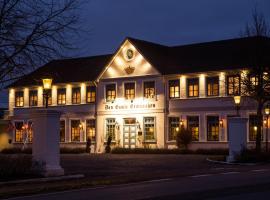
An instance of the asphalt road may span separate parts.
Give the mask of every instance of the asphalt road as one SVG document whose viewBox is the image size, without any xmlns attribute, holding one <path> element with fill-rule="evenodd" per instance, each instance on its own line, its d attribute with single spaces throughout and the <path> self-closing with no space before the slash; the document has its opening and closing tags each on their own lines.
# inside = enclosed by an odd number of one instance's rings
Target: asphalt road
<svg viewBox="0 0 270 200">
<path fill-rule="evenodd" d="M 119 200 L 123 199 L 127 200 L 132 199 L 217 199 L 224 200 L 243 199 L 247 200 L 252 199 L 270 199 L 270 168 L 261 168 L 243 172 L 237 171 L 224 172 L 217 174 L 199 174 L 186 177 L 171 179 L 162 179 L 130 184 L 83 189 L 39 195 L 16 198 L 12 198 L 12 200 L 55 200 L 90 200 L 115 199 Z"/>
</svg>

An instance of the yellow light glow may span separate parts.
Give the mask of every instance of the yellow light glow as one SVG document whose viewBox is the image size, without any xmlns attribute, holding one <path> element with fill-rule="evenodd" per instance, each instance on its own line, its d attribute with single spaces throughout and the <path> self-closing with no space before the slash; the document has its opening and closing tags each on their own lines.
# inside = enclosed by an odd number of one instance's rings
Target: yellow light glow
<svg viewBox="0 0 270 200">
<path fill-rule="evenodd" d="M 267 119 L 264 119 L 263 122 L 265 126 L 267 123 Z"/>
<path fill-rule="evenodd" d="M 270 113 L 270 109 L 269 105 L 267 105 L 264 110 L 266 115 L 269 115 Z"/>
<path fill-rule="evenodd" d="M 50 78 L 45 78 L 43 79 L 42 80 L 43 84 L 43 88 L 46 89 L 51 89 L 52 81 L 52 79 Z"/>
<path fill-rule="evenodd" d="M 176 131 L 178 132 L 179 131 L 179 127 L 176 127 Z"/>
<path fill-rule="evenodd" d="M 257 131 L 257 126 L 255 126 L 253 127 L 254 131 Z"/>
<path fill-rule="evenodd" d="M 116 65 L 123 66 L 124 64 L 124 63 L 123 59 L 118 56 L 115 58 L 115 61 Z"/>
<path fill-rule="evenodd" d="M 236 105 L 239 105 L 241 101 L 241 96 L 234 96 L 234 101 Z"/>
</svg>

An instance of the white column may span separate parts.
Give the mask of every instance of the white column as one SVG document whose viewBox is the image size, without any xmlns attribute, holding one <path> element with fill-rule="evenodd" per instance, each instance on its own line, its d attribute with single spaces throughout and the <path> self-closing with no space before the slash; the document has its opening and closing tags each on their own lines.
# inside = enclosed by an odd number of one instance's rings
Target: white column
<svg viewBox="0 0 270 200">
<path fill-rule="evenodd" d="M 186 98 L 187 97 L 186 92 L 186 77 L 185 76 L 181 76 L 180 79 L 180 98 Z"/>
<path fill-rule="evenodd" d="M 59 176 L 64 175 L 64 171 L 60 165 L 60 149 L 59 144 L 60 140 L 59 136 L 60 128 L 60 117 L 61 113 L 58 111 L 44 109 L 40 110 L 35 110 L 31 113 L 31 117 L 33 120 L 33 130 L 34 134 L 32 147 L 33 163 L 33 169 L 40 173 L 42 175 L 46 177 L 51 176 Z"/>
<path fill-rule="evenodd" d="M 81 85 L 81 103 L 84 104 L 86 103 L 86 85 L 87 84 L 83 83 Z"/>
<path fill-rule="evenodd" d="M 14 106 L 15 108 L 15 90 L 13 89 L 9 89 L 9 115 L 13 116 Z"/>
<path fill-rule="evenodd" d="M 42 107 L 43 105 L 43 88 L 42 87 L 38 87 L 38 107 Z"/>
<path fill-rule="evenodd" d="M 221 97 L 222 95 L 222 97 L 226 95 L 226 77 L 224 72 L 221 72 L 219 76 L 219 91 Z"/>
<path fill-rule="evenodd" d="M 206 92 L 205 85 L 205 75 L 203 74 L 201 74 L 199 78 L 199 96 L 202 98 L 206 97 L 205 96 L 205 90 Z"/>
<path fill-rule="evenodd" d="M 29 88 L 25 88 L 24 91 L 24 107 L 29 107 Z"/>
<path fill-rule="evenodd" d="M 52 86 L 52 106 L 56 106 L 57 104 L 57 86 Z"/>
<path fill-rule="evenodd" d="M 68 105 L 72 104 L 72 86 L 68 84 L 66 88 L 66 104 Z"/>
</svg>

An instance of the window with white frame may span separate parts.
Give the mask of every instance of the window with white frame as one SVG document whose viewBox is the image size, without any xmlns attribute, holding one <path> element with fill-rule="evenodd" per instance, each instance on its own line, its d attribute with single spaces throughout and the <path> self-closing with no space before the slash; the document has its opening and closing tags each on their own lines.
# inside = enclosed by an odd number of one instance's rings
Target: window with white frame
<svg viewBox="0 0 270 200">
<path fill-rule="evenodd" d="M 179 133 L 180 127 L 180 122 L 179 124 L 180 120 L 179 117 L 169 117 L 169 132 L 168 139 L 169 141 L 174 140 L 176 140 L 177 134 Z"/>
<path fill-rule="evenodd" d="M 187 116 L 187 129 L 190 130 L 190 131 L 192 135 L 192 140 L 195 141 L 199 141 L 199 117 L 197 116 Z"/>
<path fill-rule="evenodd" d="M 106 87 L 106 101 L 109 102 L 114 101 L 116 98 L 116 84 L 107 84 Z"/>
<path fill-rule="evenodd" d="M 90 138 L 93 143 L 95 140 L 96 131 L 95 124 L 95 119 L 90 119 L 86 120 L 86 139 Z"/>
<path fill-rule="evenodd" d="M 94 86 L 88 86 L 87 89 L 86 98 L 86 102 L 89 103 L 94 103 L 96 99 L 96 87 Z"/>
<path fill-rule="evenodd" d="M 80 120 L 71 120 L 71 141 L 74 142 L 80 142 Z"/>
<path fill-rule="evenodd" d="M 198 97 L 199 95 L 199 79 L 197 78 L 191 78 L 193 79 L 188 79 L 187 81 L 188 97 Z"/>
<path fill-rule="evenodd" d="M 37 90 L 31 90 L 29 93 L 29 106 L 37 106 L 38 102 L 38 99 Z"/>
<path fill-rule="evenodd" d="M 144 82 L 144 96 L 145 98 L 154 99 L 155 97 L 155 82 L 153 81 L 148 81 Z"/>
<path fill-rule="evenodd" d="M 65 124 L 65 120 L 60 120 L 60 142 L 65 142 L 65 131 L 66 133 L 65 129 L 66 131 Z"/>
<path fill-rule="evenodd" d="M 229 75 L 231 76 L 227 76 L 227 94 L 230 95 L 240 95 L 240 76 L 238 75 Z"/>
<path fill-rule="evenodd" d="M 135 99 L 135 83 L 133 82 L 129 82 L 131 83 L 124 83 L 125 97 L 125 99 L 131 100 Z"/>
<path fill-rule="evenodd" d="M 179 79 L 175 80 L 169 80 L 169 98 L 179 98 L 180 96 L 180 83 Z"/>
<path fill-rule="evenodd" d="M 108 140 L 109 136 L 112 138 L 112 142 L 113 141 L 115 140 L 115 136 L 116 122 L 115 118 L 107 118 L 106 121 L 106 141 Z"/>
<path fill-rule="evenodd" d="M 144 117 L 144 141 L 147 142 L 155 142 L 156 138 L 155 137 L 155 118 L 153 117 Z"/>
<path fill-rule="evenodd" d="M 207 116 L 207 140 L 210 141 L 219 141 L 219 116 Z"/>
<path fill-rule="evenodd" d="M 60 105 L 65 105 L 66 103 L 66 89 L 64 88 L 59 88 L 57 91 L 57 104 Z"/>
<path fill-rule="evenodd" d="M 24 105 L 24 92 L 22 91 L 16 91 L 15 94 L 15 107 L 23 107 Z"/>
<path fill-rule="evenodd" d="M 79 87 L 75 87 L 77 88 L 72 88 L 72 104 L 80 104 L 81 102 L 81 88 Z"/>
<path fill-rule="evenodd" d="M 219 94 L 219 77 L 207 77 L 206 81 L 207 83 L 207 96 L 218 96 Z"/>
<path fill-rule="evenodd" d="M 19 143 L 23 142 L 24 136 L 24 128 L 23 130 L 24 122 L 22 121 L 17 121 L 14 123 L 15 127 L 15 142 L 19 142 L 17 143 L 21 142 Z"/>
</svg>

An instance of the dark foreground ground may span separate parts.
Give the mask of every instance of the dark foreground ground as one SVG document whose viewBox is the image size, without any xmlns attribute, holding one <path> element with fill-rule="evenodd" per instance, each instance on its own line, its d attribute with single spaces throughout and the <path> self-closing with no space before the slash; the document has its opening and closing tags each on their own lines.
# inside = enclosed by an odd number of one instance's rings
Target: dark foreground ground
<svg viewBox="0 0 270 200">
<path fill-rule="evenodd" d="M 211 163 L 206 160 L 207 156 L 203 155 L 139 155 L 138 154 L 134 155 L 130 154 L 122 155 L 111 154 L 107 155 L 103 154 L 97 155 L 90 155 L 81 154 L 77 155 L 61 155 L 61 161 L 62 165 L 65 170 L 66 174 L 84 174 L 85 178 L 77 180 L 69 180 L 45 183 L 6 185 L 0 187 L 0 196 L 1 198 L 39 193 L 43 193 L 81 188 L 96 187 L 102 185 L 122 184 L 125 183 L 145 181 L 149 180 L 168 179 L 183 178 L 193 176 L 209 174 L 219 175 L 217 174 L 236 172 L 247 173 L 253 170 L 270 169 L 269 165 L 244 166 L 236 165 L 224 165 Z"/>
</svg>

